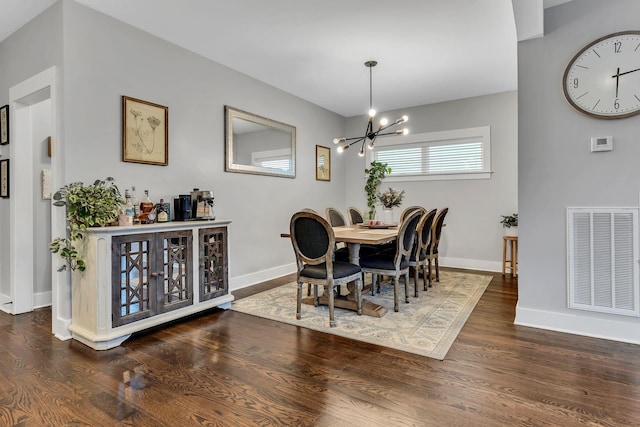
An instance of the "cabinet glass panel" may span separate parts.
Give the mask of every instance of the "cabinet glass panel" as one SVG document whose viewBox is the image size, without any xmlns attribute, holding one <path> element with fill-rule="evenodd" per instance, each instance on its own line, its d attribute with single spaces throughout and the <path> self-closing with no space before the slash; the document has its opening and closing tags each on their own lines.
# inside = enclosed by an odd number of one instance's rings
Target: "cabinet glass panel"
<svg viewBox="0 0 640 427">
<path fill-rule="evenodd" d="M 193 303 L 193 298 L 192 291 L 193 287 L 192 274 L 192 243 L 193 239 L 191 231 L 161 233 L 160 237 L 162 248 L 162 264 L 160 270 L 162 273 L 159 275 L 162 279 L 159 300 L 161 311 L 166 311 L 181 307 Z"/>
<path fill-rule="evenodd" d="M 153 310 L 154 299 L 150 288 L 149 277 L 151 241 L 143 236 L 122 236 L 113 239 L 113 296 L 112 300 L 113 306 L 114 324 L 124 324 L 150 316 Z"/>
<path fill-rule="evenodd" d="M 219 228 L 209 228 L 199 230 L 200 270 L 200 300 L 202 301 L 220 296 L 226 294 L 228 286 L 227 279 L 227 249 L 226 228 L 223 227 Z"/>
</svg>

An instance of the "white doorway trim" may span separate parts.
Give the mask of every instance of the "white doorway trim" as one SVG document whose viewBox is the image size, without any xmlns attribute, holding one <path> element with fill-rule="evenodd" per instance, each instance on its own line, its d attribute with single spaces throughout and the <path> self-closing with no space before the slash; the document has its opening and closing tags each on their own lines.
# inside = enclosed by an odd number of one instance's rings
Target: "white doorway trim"
<svg viewBox="0 0 640 427">
<path fill-rule="evenodd" d="M 61 135 L 62 123 L 61 113 L 62 101 L 58 96 L 59 78 L 55 65 L 9 89 L 11 116 L 12 141 L 10 145 L 11 171 L 9 209 L 10 236 L 9 272 L 12 302 L 11 313 L 16 314 L 34 310 L 34 298 L 33 267 L 34 260 L 33 233 L 33 182 L 35 174 L 33 168 L 33 145 L 29 139 L 31 126 L 29 106 L 50 98 L 51 112 L 51 129 L 53 144 L 51 163 L 53 188 L 59 188 L 64 180 L 63 148 Z M 69 339 L 71 336 L 68 330 L 71 318 L 70 301 L 70 279 L 68 274 L 56 272 L 56 260 L 52 255 L 52 332 L 60 339 Z M 51 228 L 53 236 L 64 236 L 66 232 L 65 214 L 63 209 L 53 208 L 51 214 Z"/>
</svg>

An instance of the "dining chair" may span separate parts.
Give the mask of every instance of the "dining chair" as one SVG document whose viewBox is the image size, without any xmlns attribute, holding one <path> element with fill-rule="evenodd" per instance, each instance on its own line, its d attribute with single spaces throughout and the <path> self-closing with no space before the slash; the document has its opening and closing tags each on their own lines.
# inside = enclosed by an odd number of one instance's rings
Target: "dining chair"
<svg viewBox="0 0 640 427">
<path fill-rule="evenodd" d="M 407 216 L 412 212 L 417 210 L 421 211 L 422 214 L 426 213 L 426 209 L 420 206 L 409 206 L 402 211 L 400 215 L 400 223 L 402 223 Z"/>
<path fill-rule="evenodd" d="M 418 297 L 418 287 L 419 271 L 422 267 L 423 283 L 423 290 L 427 292 L 430 277 L 427 274 L 427 259 L 426 252 L 430 237 L 433 221 L 437 211 L 437 209 L 433 209 L 423 215 L 418 223 L 416 231 L 416 236 L 409 262 L 410 267 L 414 269 L 415 297 Z"/>
<path fill-rule="evenodd" d="M 354 207 L 349 207 L 348 210 L 348 214 L 350 219 L 351 225 L 354 225 L 364 223 L 364 217 L 361 211 L 358 209 Z"/>
<path fill-rule="evenodd" d="M 343 226 L 347 225 L 344 215 L 337 209 L 332 207 L 325 208 L 325 215 L 327 219 L 332 227 Z"/>
<path fill-rule="evenodd" d="M 374 295 L 378 275 L 389 276 L 393 277 L 394 295 L 394 311 L 399 312 L 399 301 L 398 290 L 400 276 L 404 277 L 405 293 L 405 303 L 409 302 L 408 292 L 409 278 L 409 261 L 415 237 L 417 225 L 422 214 L 418 211 L 413 211 L 402 223 L 399 227 L 395 250 L 386 250 L 369 256 L 361 257 L 360 264 L 363 273 L 368 272 L 372 273 L 372 280 L 371 289 L 372 295 Z"/>
<path fill-rule="evenodd" d="M 328 297 L 330 327 L 336 327 L 336 322 L 334 316 L 334 293 L 337 287 L 348 283 L 355 282 L 355 293 L 358 315 L 362 315 L 362 272 L 360 266 L 346 262 L 334 261 L 335 236 L 332 227 L 325 219 L 318 215 L 310 212 L 296 212 L 290 220 L 290 235 L 296 258 L 297 274 L 297 296 L 296 319 L 301 320 L 302 287 L 303 283 L 313 284 L 314 288 L 314 298 L 315 306 L 319 305 L 318 285 L 322 285 Z"/>
<path fill-rule="evenodd" d="M 432 261 L 434 262 L 435 274 L 435 281 L 439 283 L 439 271 L 438 248 L 445 217 L 448 212 L 448 208 L 444 208 L 439 211 L 434 219 L 430 236 L 430 241 L 426 249 L 426 254 L 428 266 L 429 287 L 431 287 L 432 269 Z"/>
</svg>

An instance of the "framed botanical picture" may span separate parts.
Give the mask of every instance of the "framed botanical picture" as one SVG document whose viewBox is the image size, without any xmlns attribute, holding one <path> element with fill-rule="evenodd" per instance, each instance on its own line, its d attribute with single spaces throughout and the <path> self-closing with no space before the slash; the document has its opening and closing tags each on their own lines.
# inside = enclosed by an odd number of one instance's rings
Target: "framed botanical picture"
<svg viewBox="0 0 640 427">
<path fill-rule="evenodd" d="M 316 180 L 325 181 L 330 181 L 331 175 L 331 153 L 330 148 L 322 146 L 316 145 Z"/>
<path fill-rule="evenodd" d="M 0 145 L 4 145 L 9 144 L 10 131 L 9 130 L 9 105 L 6 105 L 0 108 Z"/>
<path fill-rule="evenodd" d="M 9 172 L 9 159 L 0 160 L 0 198 L 9 198 L 9 187 L 10 183 Z"/>
<path fill-rule="evenodd" d="M 168 107 L 129 97 L 122 96 L 122 161 L 139 163 L 168 166 Z"/>
</svg>

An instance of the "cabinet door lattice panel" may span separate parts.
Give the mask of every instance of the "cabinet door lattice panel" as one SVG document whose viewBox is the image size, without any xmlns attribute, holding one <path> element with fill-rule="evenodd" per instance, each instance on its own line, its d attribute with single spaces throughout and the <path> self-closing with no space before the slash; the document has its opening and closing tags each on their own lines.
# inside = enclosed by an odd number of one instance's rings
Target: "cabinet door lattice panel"
<svg viewBox="0 0 640 427">
<path fill-rule="evenodd" d="M 226 227 L 217 227 L 215 228 L 207 228 L 199 230 L 199 249 L 200 255 L 199 259 L 200 273 L 200 300 L 202 301 L 214 298 L 228 293 L 228 272 Z"/>
<path fill-rule="evenodd" d="M 154 313 L 155 298 L 150 298 L 149 269 L 150 265 L 151 235 L 145 234 L 144 235 L 122 236 L 113 239 L 112 246 L 113 262 L 112 266 L 113 290 L 113 323 L 120 325 L 146 318 Z"/>
<path fill-rule="evenodd" d="M 159 235 L 162 247 L 161 249 L 163 254 L 162 265 L 158 274 L 162 279 L 162 285 L 159 290 L 159 311 L 164 312 L 176 309 L 193 303 L 193 284 L 192 245 L 193 237 L 190 231 L 178 232 L 163 233 Z"/>
</svg>

